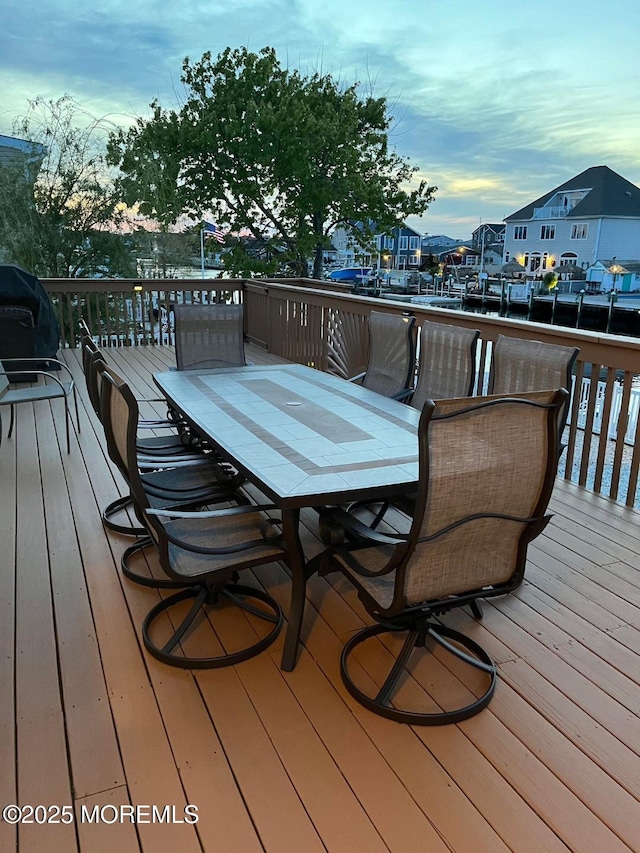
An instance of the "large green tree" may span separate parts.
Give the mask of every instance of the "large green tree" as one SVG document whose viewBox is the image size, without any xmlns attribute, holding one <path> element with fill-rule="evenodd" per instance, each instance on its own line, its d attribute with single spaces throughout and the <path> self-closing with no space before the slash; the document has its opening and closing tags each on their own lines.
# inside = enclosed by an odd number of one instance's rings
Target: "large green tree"
<svg viewBox="0 0 640 853">
<path fill-rule="evenodd" d="M 131 277 L 136 274 L 132 241 L 118 231 L 127 214 L 121 207 L 105 156 L 107 138 L 114 125 L 88 115 L 70 96 L 66 95 L 55 101 L 38 98 L 30 102 L 26 115 L 14 124 L 13 134 L 31 142 L 31 151 L 0 167 L 0 247 L 4 260 L 21 266 L 37 275 L 48 277 L 69 277 L 103 275 Z"/>
<path fill-rule="evenodd" d="M 210 212 L 219 226 L 243 239 L 230 240 L 224 266 L 236 273 L 273 272 L 287 268 L 296 275 L 308 275 L 308 259 L 313 258 L 313 277 L 321 278 L 323 249 L 329 245 L 329 232 L 338 224 L 357 232 L 358 242 L 370 240 L 375 232 L 388 232 L 410 216 L 424 213 L 436 188 L 421 180 L 413 190 L 407 188 L 417 169 L 389 148 L 388 132 L 391 122 L 385 98 L 362 97 L 358 85 L 344 86 L 328 75 L 305 76 L 281 66 L 273 49 L 268 47 L 255 54 L 244 49 L 227 49 L 214 61 L 208 52 L 196 64 L 185 58 L 182 77 L 188 95 L 180 111 L 165 110 L 154 100 L 150 120 L 139 119 L 130 129 L 112 134 L 109 147 L 110 162 L 121 167 L 123 196 L 128 204 L 139 203 L 148 214 L 175 219 L 183 212 L 197 217 Z M 259 254 L 247 252 L 247 245 L 260 247 Z"/>
</svg>

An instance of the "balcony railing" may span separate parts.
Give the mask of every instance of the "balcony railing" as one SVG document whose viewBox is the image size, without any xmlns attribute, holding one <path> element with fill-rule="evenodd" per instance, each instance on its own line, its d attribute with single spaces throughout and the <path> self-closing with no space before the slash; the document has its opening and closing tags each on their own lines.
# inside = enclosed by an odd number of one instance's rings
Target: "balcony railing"
<svg viewBox="0 0 640 853">
<path fill-rule="evenodd" d="M 570 211 L 570 208 L 561 206 L 552 206 L 546 207 L 534 208 L 533 217 L 535 219 L 560 218 L 566 217 Z"/>
<path fill-rule="evenodd" d="M 161 346 L 173 343 L 172 324 L 162 319 L 175 301 L 242 301 L 245 307 L 245 331 L 249 339 L 280 357 L 348 377 L 361 371 L 366 364 L 367 318 L 371 310 L 415 314 L 418 325 L 426 320 L 480 329 L 481 335 L 475 393 L 486 387 L 492 344 L 500 334 L 580 347 L 572 394 L 572 407 L 565 437 L 567 445 L 560 465 L 559 476 L 631 506 L 640 504 L 637 485 L 640 462 L 638 399 L 640 392 L 640 340 L 524 321 L 421 306 L 346 294 L 314 281 L 189 280 L 141 281 L 50 280 L 44 282 L 58 310 L 64 346 L 76 347 L 79 317 L 84 316 L 103 346 Z"/>
</svg>

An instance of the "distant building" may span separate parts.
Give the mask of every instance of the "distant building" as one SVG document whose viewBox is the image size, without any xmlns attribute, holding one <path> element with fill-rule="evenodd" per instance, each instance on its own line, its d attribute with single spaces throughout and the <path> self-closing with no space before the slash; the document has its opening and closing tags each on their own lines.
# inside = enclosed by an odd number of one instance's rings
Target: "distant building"
<svg viewBox="0 0 640 853">
<path fill-rule="evenodd" d="M 473 247 L 480 250 L 484 242 L 485 248 L 490 247 L 496 248 L 504 245 L 506 226 L 505 224 L 483 223 L 472 232 L 471 242 Z"/>
<path fill-rule="evenodd" d="M 338 266 L 345 267 L 358 266 L 362 265 L 367 266 L 371 263 L 371 249 L 360 243 L 356 236 L 358 230 L 357 223 L 352 230 L 339 225 L 331 233 L 331 249 L 325 251 L 326 263 L 333 263 Z"/>
<path fill-rule="evenodd" d="M 421 242 L 423 252 L 426 248 L 430 251 L 437 247 L 446 248 L 456 246 L 462 242 L 458 239 L 449 237 L 445 235 L 423 235 Z"/>
<path fill-rule="evenodd" d="M 44 145 L 13 137 L 0 135 L 0 167 L 9 165 L 22 160 L 25 164 L 27 168 L 31 167 L 35 167 L 35 172 L 32 176 L 34 178 L 45 152 Z"/>
<path fill-rule="evenodd" d="M 17 167 L 19 171 L 15 176 L 17 184 L 21 179 L 21 173 L 24 177 L 24 186 L 27 187 L 35 182 L 46 149 L 43 145 L 14 137 L 0 135 L 0 169 L 12 170 L 11 174 L 14 174 L 13 170 Z M 6 246 L 0 246 L 0 261 L 4 261 L 6 257 Z"/>
<path fill-rule="evenodd" d="M 515 259 L 524 266 L 529 277 L 540 278 L 548 271 L 575 266 L 581 270 L 586 270 L 604 259 L 627 258 L 640 258 L 640 188 L 630 182 L 606 166 L 595 166 L 584 171 L 507 217 L 504 247 L 504 262 Z"/>
<path fill-rule="evenodd" d="M 613 290 L 624 292 L 635 292 L 640 291 L 640 261 L 613 258 L 599 260 L 586 270 L 586 291 L 596 289 L 606 292 Z"/>
<path fill-rule="evenodd" d="M 381 268 L 418 270 L 421 262 L 422 247 L 422 236 L 418 231 L 408 226 L 404 225 L 395 229 L 389 234 L 376 234 L 376 246 Z"/>
</svg>

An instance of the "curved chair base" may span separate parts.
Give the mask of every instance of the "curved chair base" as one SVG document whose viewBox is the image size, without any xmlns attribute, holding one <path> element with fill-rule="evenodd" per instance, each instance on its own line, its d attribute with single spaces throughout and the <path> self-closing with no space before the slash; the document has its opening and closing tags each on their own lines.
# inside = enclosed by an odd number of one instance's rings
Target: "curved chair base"
<svg viewBox="0 0 640 853">
<path fill-rule="evenodd" d="M 253 657 L 268 647 L 276 638 L 283 624 L 283 614 L 278 604 L 262 590 L 239 584 L 232 583 L 213 589 L 200 584 L 183 590 L 159 602 L 147 615 L 142 626 L 142 634 L 145 647 L 154 657 L 167 664 L 181 668 L 192 669 L 218 668 L 233 665 Z M 187 657 L 173 652 L 191 626 L 198 615 L 207 605 L 216 604 L 221 595 L 249 612 L 273 624 L 273 626 L 266 636 L 242 650 L 215 657 Z M 157 617 L 168 611 L 175 605 L 192 597 L 194 602 L 186 616 L 179 625 L 169 640 L 161 647 L 157 646 L 150 637 L 150 630 Z M 267 606 L 268 610 L 255 606 L 245 599 L 260 601 Z"/>
<path fill-rule="evenodd" d="M 483 648 L 463 634 L 440 624 L 427 623 L 426 631 L 410 629 L 401 651 L 383 685 L 374 697 L 368 696 L 355 685 L 348 672 L 348 657 L 355 648 L 366 640 L 379 634 L 397 632 L 397 627 L 381 624 L 372 626 L 357 633 L 344 646 L 341 658 L 341 675 L 348 692 L 361 704 L 374 713 L 393 720 L 414 725 L 441 725 L 460 722 L 476 714 L 487 706 L 494 694 L 497 680 L 497 671 L 494 662 Z M 423 713 L 396 708 L 391 705 L 392 696 L 412 652 L 424 644 L 425 633 L 447 650 L 465 663 L 486 673 L 489 680 L 488 688 L 482 696 L 470 704 L 458 709 L 432 713 Z M 453 641 L 463 647 L 465 651 L 448 641 Z"/>
<path fill-rule="evenodd" d="M 143 575 L 130 568 L 129 559 L 138 553 L 151 546 L 156 546 L 144 530 L 145 535 L 132 545 L 126 548 L 121 557 L 121 568 L 123 575 L 136 584 L 153 588 L 164 589 L 182 589 L 186 584 L 175 580 L 167 579 L 157 579 L 149 575 Z"/>
<path fill-rule="evenodd" d="M 137 526 L 120 524 L 112 520 L 113 516 L 132 505 L 131 497 L 128 495 L 119 498 L 111 502 L 102 512 L 102 518 L 103 526 L 108 529 L 119 534 L 129 536 L 146 536 L 147 532 L 145 528 Z"/>
</svg>

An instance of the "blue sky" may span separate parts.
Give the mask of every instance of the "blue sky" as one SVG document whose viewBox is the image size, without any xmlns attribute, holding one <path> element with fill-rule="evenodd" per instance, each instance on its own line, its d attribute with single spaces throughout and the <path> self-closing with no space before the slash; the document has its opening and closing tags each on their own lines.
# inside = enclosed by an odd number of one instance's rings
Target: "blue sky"
<svg viewBox="0 0 640 853">
<path fill-rule="evenodd" d="M 467 238 L 480 221 L 496 222 L 589 166 L 606 165 L 640 185 L 640 111 L 638 105 L 640 6 L 627 0 L 507 2 L 500 0 L 421 0 L 231 0 L 227 5 L 206 0 L 103 0 L 99 8 L 69 0 L 4 0 L 0 55 L 0 133 L 10 133 L 13 119 L 26 112 L 27 100 L 38 95 L 56 99 L 67 92 L 90 112 L 124 125 L 138 115 L 147 115 L 150 101 L 157 97 L 165 107 L 179 107 L 183 95 L 180 74 L 183 57 L 197 59 L 208 49 L 214 56 L 227 46 L 275 47 L 282 63 L 309 73 L 319 69 L 351 83 L 358 79 L 377 96 L 387 96 L 394 120 L 390 138 L 397 151 L 420 167 L 420 175 L 440 189 L 425 216 L 410 223 L 425 232 Z"/>
</svg>

